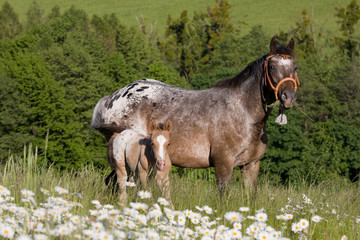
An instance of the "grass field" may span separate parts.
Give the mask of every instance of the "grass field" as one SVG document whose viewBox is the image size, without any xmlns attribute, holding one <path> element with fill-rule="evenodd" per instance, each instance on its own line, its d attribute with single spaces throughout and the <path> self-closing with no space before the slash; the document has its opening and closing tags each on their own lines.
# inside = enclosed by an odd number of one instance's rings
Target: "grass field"
<svg viewBox="0 0 360 240">
<path fill-rule="evenodd" d="M 336 31 L 338 28 L 334 15 L 335 11 L 334 8 L 338 6 L 345 6 L 349 4 L 350 0 L 315 0 L 292 1 L 282 0 L 272 1 L 250 0 L 228 0 L 232 6 L 231 16 L 233 24 L 241 25 L 241 29 L 246 32 L 254 25 L 261 24 L 269 35 L 273 35 L 277 33 L 281 30 L 287 31 L 300 18 L 302 9 L 307 9 L 311 18 L 315 21 L 315 28 Z M 169 13 L 174 17 L 178 17 L 182 10 L 187 10 L 191 14 L 196 10 L 204 11 L 209 6 L 215 6 L 215 0 L 180 0 L 176 1 L 160 0 L 155 1 L 147 0 L 105 0 L 101 1 L 89 0 L 36 0 L 47 15 L 53 6 L 58 5 L 64 11 L 73 5 L 80 9 L 84 9 L 91 17 L 94 14 L 101 16 L 105 14 L 115 13 L 124 24 L 137 25 L 136 17 L 142 15 L 147 23 L 154 23 L 158 26 L 159 32 L 163 32 L 164 27 Z M 20 16 L 21 21 L 26 20 L 26 13 L 33 0 L 12 0 L 8 1 Z M 6 0 L 0 0 L 1 6 Z M 242 24 L 244 21 L 246 25 Z"/>
<path fill-rule="evenodd" d="M 126 206 L 120 206 L 117 201 L 117 194 L 108 190 L 104 183 L 105 175 L 90 167 L 86 167 L 78 172 L 59 172 L 55 169 L 37 166 L 37 156 L 31 147 L 24 150 L 25 157 L 11 157 L 5 166 L 0 166 L 0 230 L 0 237 L 26 235 L 34 237 L 65 239 L 83 238 L 90 235 L 95 239 L 111 239 L 117 236 L 122 236 L 137 240 L 142 236 L 155 239 L 206 239 L 223 239 L 227 235 L 245 237 L 240 239 L 258 239 L 265 233 L 281 235 L 286 238 L 260 238 L 263 239 L 344 239 L 360 239 L 360 208 L 360 194 L 359 185 L 340 180 L 327 181 L 315 186 L 298 185 L 276 186 L 269 184 L 264 176 L 259 184 L 257 194 L 253 202 L 243 190 L 239 182 L 233 182 L 225 195 L 221 198 L 214 183 L 203 180 L 194 180 L 191 176 L 180 178 L 171 174 L 172 199 L 175 209 L 169 209 L 157 201 L 161 193 L 154 187 L 150 187 L 151 198 L 142 199 L 138 194 L 139 189 L 135 188 L 128 189 L 129 201 Z M 296 226 L 301 229 L 296 231 Z M 155 212 L 158 217 L 154 217 Z"/>
</svg>

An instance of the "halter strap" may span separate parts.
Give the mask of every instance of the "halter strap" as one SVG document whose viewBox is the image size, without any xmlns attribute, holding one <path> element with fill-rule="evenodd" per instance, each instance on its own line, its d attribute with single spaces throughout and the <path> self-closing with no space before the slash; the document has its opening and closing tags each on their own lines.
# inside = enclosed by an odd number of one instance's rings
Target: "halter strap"
<svg viewBox="0 0 360 240">
<path fill-rule="evenodd" d="M 270 78 L 268 68 L 268 63 L 271 58 L 276 56 L 280 56 L 284 58 L 282 59 L 286 59 L 290 58 L 293 59 L 293 57 L 289 55 L 281 54 L 272 54 L 274 55 L 269 55 L 266 59 L 264 64 L 265 78 L 265 86 L 267 85 L 267 81 L 271 87 L 274 91 L 274 93 L 277 101 L 278 99 L 278 92 L 281 84 L 282 84 L 285 82 L 290 81 L 293 83 L 295 93 L 297 90 L 297 85 L 301 85 L 300 84 L 296 71 L 295 74 L 295 79 L 290 77 L 282 79 L 276 86 L 276 88 L 273 84 Z"/>
</svg>

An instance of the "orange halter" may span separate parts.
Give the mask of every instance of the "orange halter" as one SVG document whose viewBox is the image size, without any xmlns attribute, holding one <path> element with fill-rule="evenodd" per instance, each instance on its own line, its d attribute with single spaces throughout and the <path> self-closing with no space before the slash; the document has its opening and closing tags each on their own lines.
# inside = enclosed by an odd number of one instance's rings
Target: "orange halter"
<svg viewBox="0 0 360 240">
<path fill-rule="evenodd" d="M 268 63 L 271 57 L 279 56 L 283 57 L 283 59 L 293 58 L 292 56 L 283 54 L 275 54 L 273 55 L 269 55 L 266 59 L 264 64 L 265 76 L 265 86 L 267 85 L 267 81 L 271 87 L 274 91 L 276 99 L 277 101 L 278 99 L 278 93 L 280 85 L 284 83 L 284 82 L 291 81 L 294 85 L 294 90 L 296 93 L 297 89 L 297 85 L 301 85 L 300 84 L 296 71 L 295 74 L 295 79 L 290 77 L 282 79 L 275 87 L 270 79 L 268 69 Z"/>
</svg>

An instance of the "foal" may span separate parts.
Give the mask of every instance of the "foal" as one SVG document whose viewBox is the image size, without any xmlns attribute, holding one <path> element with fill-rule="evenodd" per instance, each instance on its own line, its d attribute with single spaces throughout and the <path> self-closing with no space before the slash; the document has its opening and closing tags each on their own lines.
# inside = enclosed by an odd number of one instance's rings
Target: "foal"
<svg viewBox="0 0 360 240">
<path fill-rule="evenodd" d="M 163 193 L 165 192 L 165 198 L 171 202 L 170 197 L 170 183 L 168 175 L 171 168 L 171 162 L 168 153 L 168 146 L 170 145 L 169 136 L 172 125 L 170 120 L 167 121 L 164 127 L 157 127 L 153 119 L 149 125 L 150 135 L 148 136 L 140 129 L 125 130 L 120 133 L 114 133 L 110 139 L 108 146 L 108 161 L 110 166 L 116 171 L 117 179 L 120 191 L 120 202 L 124 203 L 127 197 L 126 188 L 126 181 L 134 176 L 136 180 L 140 179 L 140 182 L 143 187 L 147 187 L 147 177 L 155 177 L 156 183 Z"/>
</svg>

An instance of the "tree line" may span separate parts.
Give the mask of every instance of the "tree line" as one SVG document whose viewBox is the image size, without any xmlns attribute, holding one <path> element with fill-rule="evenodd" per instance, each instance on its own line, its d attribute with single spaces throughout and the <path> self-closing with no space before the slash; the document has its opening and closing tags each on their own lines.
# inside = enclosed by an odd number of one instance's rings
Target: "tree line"
<svg viewBox="0 0 360 240">
<path fill-rule="evenodd" d="M 196 12 L 191 17 L 185 9 L 178 17 L 169 16 L 164 36 L 159 36 L 155 30 L 140 17 L 138 26 L 127 26 L 121 23 L 115 14 L 89 16 L 85 11 L 72 7 L 61 12 L 59 7 L 55 6 L 48 15 L 44 15 L 41 7 L 34 1 L 28 11 L 26 20 L 22 23 L 9 3 L 5 2 L 0 11 L 0 162 L 5 162 L 10 154 L 22 154 L 24 144 L 32 143 L 39 147 L 39 154 L 43 164 L 52 164 L 60 169 L 77 169 L 90 163 L 101 169 L 106 169 L 106 142 L 102 135 L 89 127 L 94 106 L 102 96 L 107 95 L 137 79 L 152 78 L 181 87 L 199 89 L 211 87 L 216 81 L 236 75 L 251 62 L 267 53 L 270 38 L 261 25 L 253 26 L 250 32 L 245 34 L 241 32 L 241 25 L 236 26 L 231 23 L 231 7 L 227 0 L 221 0 L 204 10 Z M 359 55 L 360 39 L 356 29 L 360 15 L 360 7 L 356 0 L 352 0 L 348 5 L 334 9 L 339 31 L 335 33 L 313 27 L 315 23 L 306 10 L 299 13 L 299 20 L 289 29 L 277 33 L 277 39 L 284 44 L 294 37 L 300 83 L 296 107 L 287 112 L 289 125 L 280 126 L 273 123 L 276 110 L 268 122 L 269 145 L 261 164 L 261 171 L 268 174 L 274 182 L 292 182 L 301 180 L 316 182 L 341 176 L 353 181 L 358 180 L 360 168 L 360 59 Z M 181 175 L 182 169 L 174 169 Z"/>
</svg>

